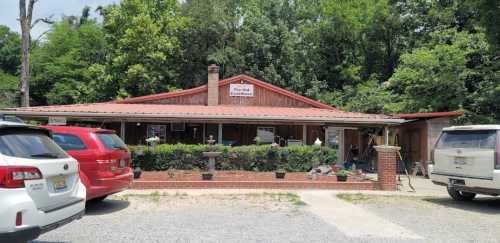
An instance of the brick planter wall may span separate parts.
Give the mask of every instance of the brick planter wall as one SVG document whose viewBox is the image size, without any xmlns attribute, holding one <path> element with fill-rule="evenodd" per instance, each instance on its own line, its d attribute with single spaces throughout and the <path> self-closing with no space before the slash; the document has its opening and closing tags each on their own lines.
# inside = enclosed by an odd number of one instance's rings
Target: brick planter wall
<svg viewBox="0 0 500 243">
<path fill-rule="evenodd" d="M 375 146 L 377 153 L 377 161 L 378 179 L 378 183 L 381 190 L 397 190 L 396 170 L 397 164 L 397 153 L 400 149 L 400 147 L 383 145 L 381 146 Z"/>
</svg>

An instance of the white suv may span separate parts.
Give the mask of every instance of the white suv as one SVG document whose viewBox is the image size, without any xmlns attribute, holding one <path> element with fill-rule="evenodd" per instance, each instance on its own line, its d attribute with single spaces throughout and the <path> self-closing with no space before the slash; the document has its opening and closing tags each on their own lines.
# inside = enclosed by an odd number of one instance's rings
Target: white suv
<svg viewBox="0 0 500 243">
<path fill-rule="evenodd" d="M 61 148 L 52 141 L 48 130 L 18 123 L 0 121 L 0 242 L 25 242 L 37 238 L 39 235 L 82 217 L 84 211 L 86 190 L 79 177 L 79 166 L 76 160 L 67 155 Z"/>
<path fill-rule="evenodd" d="M 500 195 L 500 125 L 475 125 L 473 126 L 458 126 L 445 128 L 435 146 L 431 156 L 433 163 L 429 165 L 430 178 L 435 184 L 447 186 L 448 192 L 453 199 L 464 201 L 473 199 L 478 194 L 483 194 L 495 196 Z"/>
</svg>

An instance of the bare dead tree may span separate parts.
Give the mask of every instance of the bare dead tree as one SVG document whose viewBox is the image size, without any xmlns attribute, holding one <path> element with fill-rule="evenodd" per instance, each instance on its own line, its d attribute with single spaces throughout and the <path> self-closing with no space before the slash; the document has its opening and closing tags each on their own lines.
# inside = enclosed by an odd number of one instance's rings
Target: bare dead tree
<svg viewBox="0 0 500 243">
<path fill-rule="evenodd" d="M 31 29 L 37 24 L 41 22 L 52 23 L 49 18 L 42 18 L 32 21 L 33 11 L 34 5 L 39 0 L 29 0 L 27 7 L 26 4 L 26 0 L 19 0 L 19 6 L 20 14 L 19 19 L 21 27 L 22 48 L 21 59 L 21 70 L 19 87 L 21 95 L 21 106 L 25 107 L 29 107 L 29 84 L 31 77 L 30 61 L 31 43 Z"/>
</svg>

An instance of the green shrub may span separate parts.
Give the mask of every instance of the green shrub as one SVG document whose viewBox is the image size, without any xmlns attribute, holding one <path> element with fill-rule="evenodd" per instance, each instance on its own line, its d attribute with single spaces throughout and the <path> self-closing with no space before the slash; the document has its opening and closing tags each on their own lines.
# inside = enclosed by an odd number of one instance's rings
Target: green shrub
<svg viewBox="0 0 500 243">
<path fill-rule="evenodd" d="M 299 146 L 281 147 L 275 150 L 271 149 L 271 145 L 255 145 L 231 147 L 227 146 L 217 145 L 214 150 L 222 153 L 216 160 L 216 168 L 219 170 L 236 170 L 259 171 L 273 171 L 279 168 L 292 172 L 302 172 L 310 170 L 321 163 L 332 164 L 336 163 L 336 150 L 327 147 Z M 185 170 L 198 169 L 204 170 L 207 167 L 208 159 L 201 154 L 209 149 L 206 145 L 168 144 L 162 144 L 154 147 L 140 146 L 129 146 L 132 153 L 132 167 L 139 167 L 143 170 L 148 171 L 159 171 L 168 170 L 169 168 Z"/>
</svg>

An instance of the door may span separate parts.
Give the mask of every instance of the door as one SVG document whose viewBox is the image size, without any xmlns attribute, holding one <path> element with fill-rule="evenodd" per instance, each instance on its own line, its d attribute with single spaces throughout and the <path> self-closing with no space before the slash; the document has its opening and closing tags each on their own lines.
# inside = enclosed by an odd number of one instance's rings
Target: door
<svg viewBox="0 0 500 243">
<path fill-rule="evenodd" d="M 344 130 L 341 128 L 332 127 L 328 127 L 325 132 L 325 145 L 332 148 L 336 149 L 337 153 L 337 163 L 343 163 L 344 161 Z"/>
</svg>

